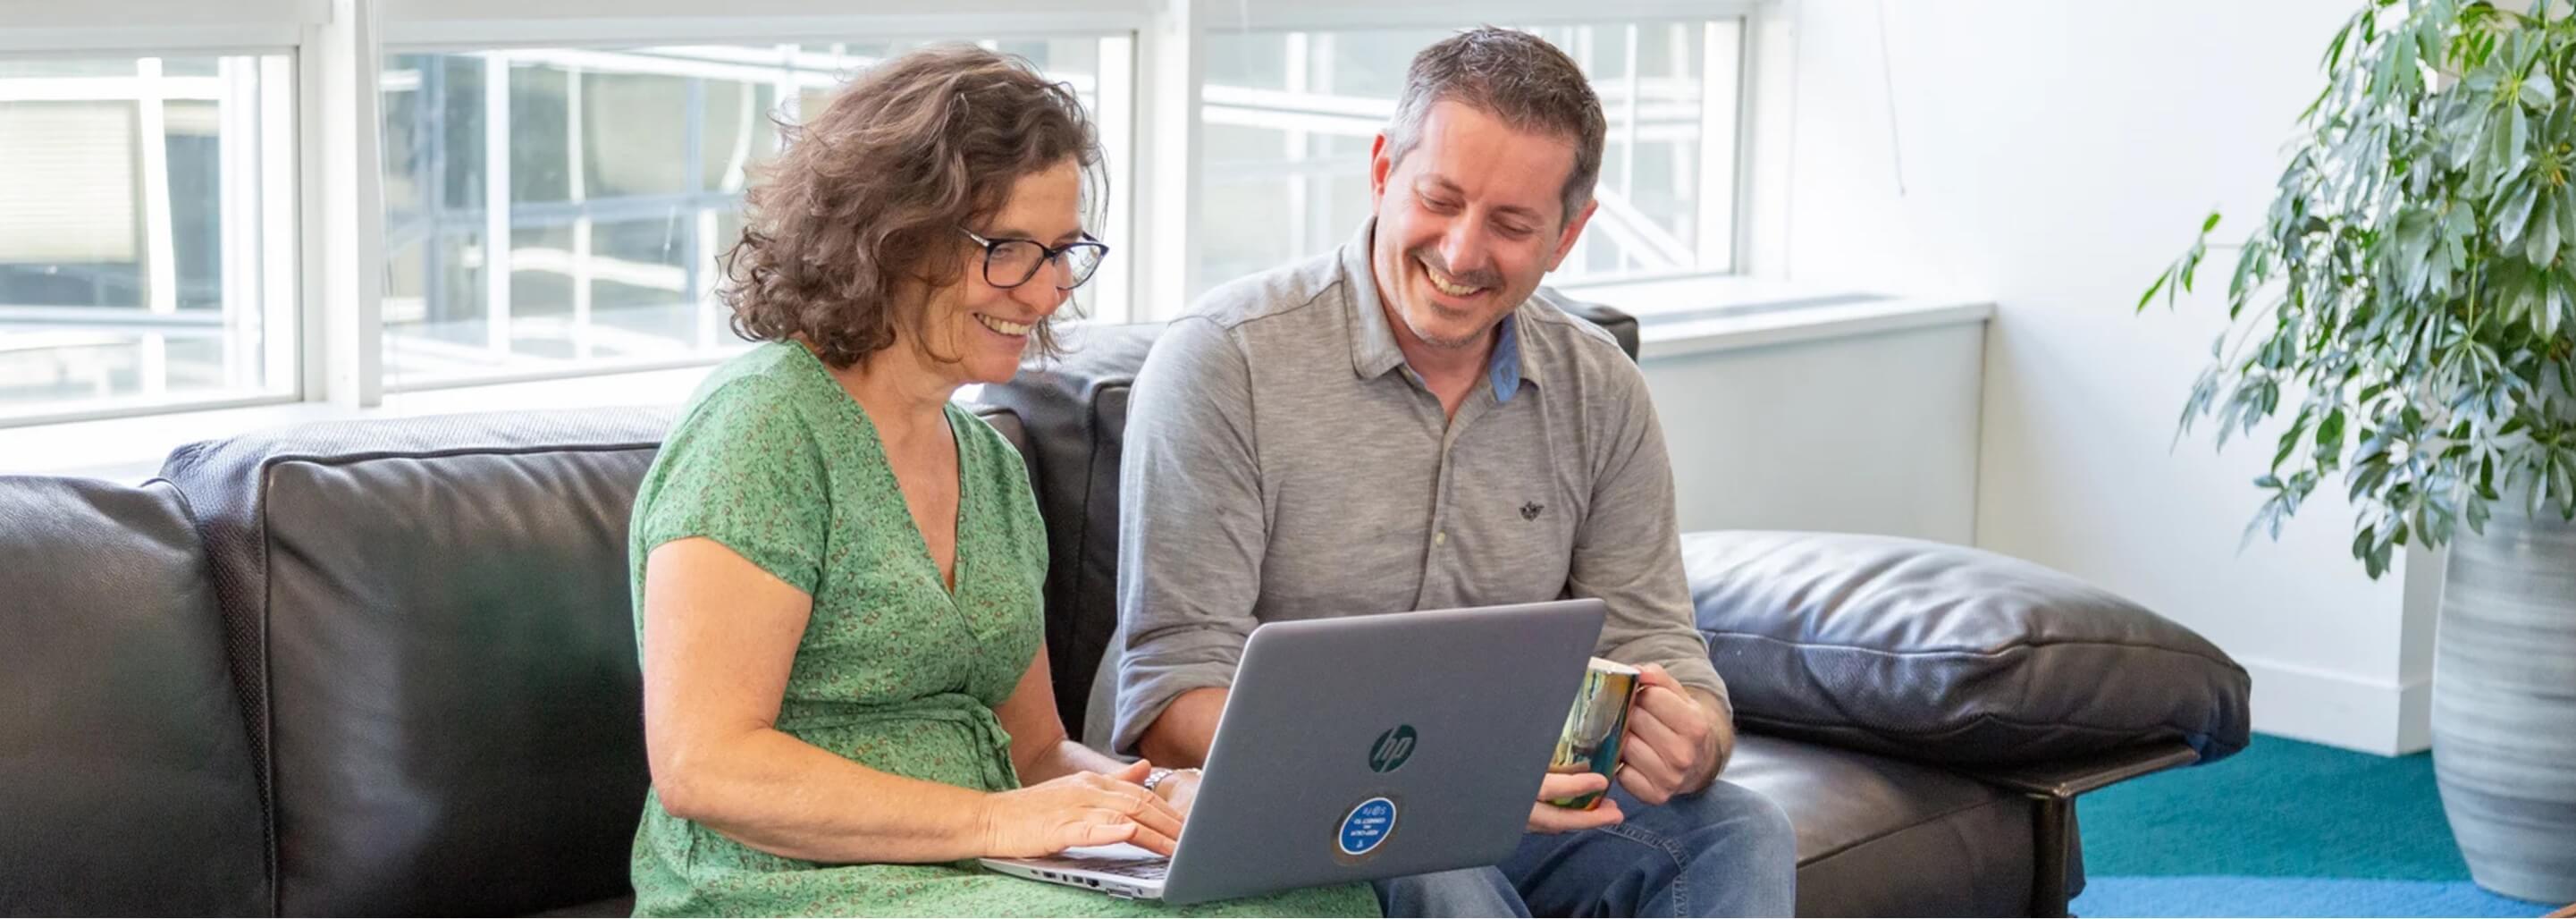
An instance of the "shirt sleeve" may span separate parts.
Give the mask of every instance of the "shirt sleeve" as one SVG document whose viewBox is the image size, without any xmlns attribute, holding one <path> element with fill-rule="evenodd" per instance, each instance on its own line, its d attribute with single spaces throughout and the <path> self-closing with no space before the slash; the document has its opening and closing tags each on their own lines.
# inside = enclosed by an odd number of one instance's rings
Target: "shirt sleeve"
<svg viewBox="0 0 2576 919">
<path fill-rule="evenodd" d="M 1112 749 L 1129 752 L 1176 698 L 1190 690 L 1230 686 L 1252 629 L 1267 539 L 1267 517 L 1259 482 L 1248 365 L 1227 331 L 1203 317 L 1176 320 L 1159 338 L 1133 384 L 1122 458 L 1118 609 L 1125 638 Z"/>
<path fill-rule="evenodd" d="M 741 378 L 709 394 L 670 432 L 655 463 L 653 492 L 634 517 L 637 550 L 646 553 L 665 543 L 691 537 L 709 538 L 810 596 L 818 590 L 828 534 L 829 506 L 826 475 L 819 447 L 806 424 L 771 386 Z"/>
<path fill-rule="evenodd" d="M 1726 686 L 1708 660 L 1706 641 L 1696 628 L 1695 612 L 1681 558 L 1672 470 L 1661 430 L 1640 373 L 1627 369 L 1624 397 L 1607 403 L 1606 436 L 1599 438 L 1591 509 L 1577 530 L 1568 586 L 1573 596 L 1601 598 L 1608 606 L 1608 618 L 1600 638 L 1598 655 L 1626 664 L 1660 664 L 1684 685 L 1711 692 L 1732 715 Z"/>
</svg>

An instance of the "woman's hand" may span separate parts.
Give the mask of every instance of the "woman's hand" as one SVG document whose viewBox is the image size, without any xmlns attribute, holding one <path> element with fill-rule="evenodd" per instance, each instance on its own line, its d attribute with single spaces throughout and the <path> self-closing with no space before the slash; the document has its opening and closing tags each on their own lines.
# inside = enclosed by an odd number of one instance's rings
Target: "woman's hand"
<svg viewBox="0 0 2576 919">
<path fill-rule="evenodd" d="M 1026 788 L 987 795 L 980 802 L 984 852 L 989 857 L 1043 857 L 1075 847 L 1130 843 L 1167 857 L 1173 852 L 1182 827 L 1182 816 L 1171 804 L 1139 784 L 1151 771 L 1150 763 L 1140 761 L 1112 773 L 1078 772 Z"/>
</svg>

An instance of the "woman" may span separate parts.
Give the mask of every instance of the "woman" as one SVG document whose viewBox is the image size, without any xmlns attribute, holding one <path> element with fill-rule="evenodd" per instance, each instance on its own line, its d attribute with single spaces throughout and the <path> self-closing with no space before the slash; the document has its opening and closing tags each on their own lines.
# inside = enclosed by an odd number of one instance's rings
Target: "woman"
<svg viewBox="0 0 2576 919">
<path fill-rule="evenodd" d="M 1056 713 L 1040 636 L 1045 537 L 1019 457 L 995 431 L 948 402 L 959 385 L 1008 380 L 1031 342 L 1050 351 L 1049 320 L 1107 251 L 1082 232 L 1086 183 L 1100 164 L 1092 129 L 1073 95 L 1019 61 L 968 46 L 919 51 L 881 65 L 839 93 L 750 190 L 748 226 L 729 257 L 726 300 L 744 337 L 764 342 L 715 371 L 688 405 L 644 482 L 634 509 L 630 552 L 645 680 L 646 737 L 653 784 L 631 857 L 637 914 L 1159 914 L 1167 908 L 978 871 L 974 857 L 1047 855 L 1072 846 L 1127 842 L 1169 853 L 1183 814 L 1167 799 L 1183 782 L 1147 789 L 1148 764 L 1122 765 L 1067 740 Z M 1206 906 L 1209 914 L 1375 913 L 1367 887 L 1339 887 Z"/>
</svg>

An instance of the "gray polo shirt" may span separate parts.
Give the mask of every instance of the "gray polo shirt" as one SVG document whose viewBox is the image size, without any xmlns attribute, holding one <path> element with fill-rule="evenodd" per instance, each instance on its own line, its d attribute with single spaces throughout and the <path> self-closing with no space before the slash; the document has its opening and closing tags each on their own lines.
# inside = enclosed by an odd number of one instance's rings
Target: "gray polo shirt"
<svg viewBox="0 0 2576 919">
<path fill-rule="evenodd" d="M 1126 644 L 1120 665 L 1114 748 L 1131 751 L 1144 730 L 1184 691 L 1229 686 L 1250 633 L 1259 622 L 1599 596 L 1610 609 L 1597 654 L 1625 663 L 1661 663 L 1683 683 L 1727 698 L 1695 626 L 1680 556 L 1670 464 L 1641 373 L 1607 333 L 1535 296 L 1507 316 L 1491 367 L 1452 420 L 1406 363 L 1376 293 L 1369 257 L 1372 224 L 1335 252 L 1223 285 L 1162 333 L 1134 383 L 1123 457 L 1119 608 Z"/>
</svg>

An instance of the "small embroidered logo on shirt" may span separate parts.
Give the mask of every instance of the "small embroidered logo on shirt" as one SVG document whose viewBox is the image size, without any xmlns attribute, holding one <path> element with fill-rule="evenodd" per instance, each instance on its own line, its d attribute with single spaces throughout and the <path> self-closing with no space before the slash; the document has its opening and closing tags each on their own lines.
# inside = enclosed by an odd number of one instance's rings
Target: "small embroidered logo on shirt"
<svg viewBox="0 0 2576 919">
<path fill-rule="evenodd" d="M 1524 520 L 1533 521 L 1545 510 L 1544 505 L 1533 502 L 1524 504 L 1520 509 L 1520 514 Z"/>
</svg>

